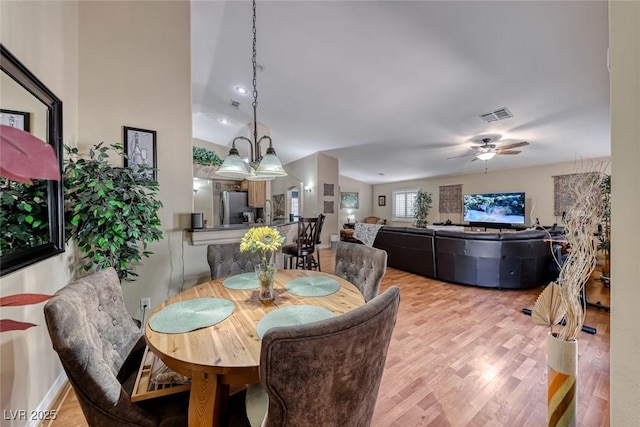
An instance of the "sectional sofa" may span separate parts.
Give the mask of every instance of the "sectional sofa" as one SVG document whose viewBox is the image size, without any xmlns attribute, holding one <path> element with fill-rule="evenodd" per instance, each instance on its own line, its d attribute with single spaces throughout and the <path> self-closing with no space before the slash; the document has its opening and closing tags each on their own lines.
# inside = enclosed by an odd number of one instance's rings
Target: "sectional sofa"
<svg viewBox="0 0 640 427">
<path fill-rule="evenodd" d="M 495 233 L 421 229 L 409 227 L 399 227 L 385 226 L 379 230 L 373 246 L 385 250 L 388 255 L 388 266 L 427 277 L 454 283 L 501 289 L 527 289 L 537 287 L 548 283 L 550 279 L 550 267 L 552 260 L 549 245 L 542 240 L 547 236 L 543 230 L 531 230 Z"/>
</svg>

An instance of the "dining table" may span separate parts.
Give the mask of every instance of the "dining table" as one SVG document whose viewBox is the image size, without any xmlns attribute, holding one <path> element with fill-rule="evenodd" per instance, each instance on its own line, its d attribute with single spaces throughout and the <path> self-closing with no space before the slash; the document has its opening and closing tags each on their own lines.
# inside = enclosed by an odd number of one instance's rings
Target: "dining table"
<svg viewBox="0 0 640 427">
<path fill-rule="evenodd" d="M 300 311 L 304 308 L 316 312 L 326 313 L 330 316 L 343 314 L 365 304 L 364 298 L 356 286 L 334 274 L 305 270 L 278 270 L 274 282 L 275 298 L 271 301 L 261 301 L 258 297 L 257 278 L 255 287 L 242 286 L 244 282 L 249 281 L 254 273 L 215 279 L 189 288 L 166 300 L 151 313 L 145 327 L 145 336 L 148 347 L 172 370 L 191 379 L 188 414 L 188 427 L 203 426 L 223 426 L 227 418 L 226 410 L 232 385 L 259 383 L 259 370 L 261 346 L 261 337 L 269 327 L 278 326 L 278 318 L 287 311 Z M 233 312 L 217 323 L 186 332 L 176 332 L 173 328 L 196 317 L 188 314 L 168 313 L 170 309 L 186 304 L 211 301 L 222 303 Z M 317 283 L 319 289 L 328 284 L 334 286 L 331 293 L 314 291 Z M 168 323 L 161 327 L 161 317 L 167 317 Z M 267 318 L 276 319 L 275 323 L 266 323 Z M 307 322 L 298 320 L 299 324 Z"/>
</svg>

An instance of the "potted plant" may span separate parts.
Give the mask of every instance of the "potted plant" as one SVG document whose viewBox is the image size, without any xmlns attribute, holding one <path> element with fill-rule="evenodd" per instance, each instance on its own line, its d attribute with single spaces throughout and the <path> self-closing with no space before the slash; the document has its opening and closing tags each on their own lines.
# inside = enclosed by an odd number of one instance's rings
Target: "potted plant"
<svg viewBox="0 0 640 427">
<path fill-rule="evenodd" d="M 421 190 L 419 190 L 415 201 L 414 208 L 414 213 L 416 220 L 416 224 L 415 224 L 417 228 L 426 228 L 427 224 L 427 219 L 429 210 L 431 206 L 432 200 L 432 194 Z"/>
<path fill-rule="evenodd" d="M 115 268 L 121 280 L 133 280 L 136 275 L 133 265 L 153 253 L 147 250 L 148 243 L 160 240 L 163 236 L 159 228 L 161 224 L 157 214 L 163 204 L 157 199 L 158 185 L 150 172 L 153 169 L 146 165 L 140 165 L 135 169 L 127 167 L 115 167 L 108 162 L 109 151 L 115 151 L 118 155 L 125 156 L 122 145 L 117 144 L 106 147 L 101 143 L 90 149 L 88 158 L 80 158 L 78 149 L 65 146 L 67 154 L 63 176 L 64 181 L 65 213 L 67 240 L 74 240 L 84 257 L 78 268 L 86 270 L 99 269 L 111 266 Z"/>
<path fill-rule="evenodd" d="M 222 159 L 213 151 L 200 147 L 193 146 L 193 154 L 194 176 L 206 178 L 216 178 L 215 172 L 222 163 Z"/>
<path fill-rule="evenodd" d="M 599 190 L 604 176 L 599 173 L 581 173 L 573 175 L 569 188 L 574 194 L 574 202 L 569 208 L 563 218 L 564 236 L 571 250 L 561 266 L 558 279 L 548 285 L 538 298 L 531 313 L 535 324 L 549 328 L 548 343 L 548 426 L 564 426 L 575 425 L 577 420 L 577 409 L 578 343 L 577 338 L 583 327 L 585 317 L 584 296 L 585 286 L 595 266 L 596 248 L 593 244 L 593 232 L 602 220 L 604 207 Z"/>
</svg>

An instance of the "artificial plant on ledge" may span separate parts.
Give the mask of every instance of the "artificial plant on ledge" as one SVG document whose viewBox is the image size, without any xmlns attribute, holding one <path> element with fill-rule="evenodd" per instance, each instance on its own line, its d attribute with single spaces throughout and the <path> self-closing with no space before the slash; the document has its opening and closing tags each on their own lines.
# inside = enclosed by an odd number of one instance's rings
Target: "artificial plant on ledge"
<svg viewBox="0 0 640 427">
<path fill-rule="evenodd" d="M 73 240 L 84 255 L 78 268 L 86 271 L 105 268 L 111 266 L 115 268 L 121 280 L 135 280 L 134 264 L 140 261 L 142 257 L 148 257 L 153 253 L 147 250 L 148 243 L 162 239 L 158 212 L 162 205 L 157 196 L 159 188 L 151 173 L 152 169 L 146 165 L 139 165 L 136 169 L 114 166 L 108 162 L 109 151 L 115 152 L 118 156 L 126 157 L 121 144 L 115 144 L 107 147 L 100 143 L 89 150 L 88 158 L 80 158 L 78 149 L 65 146 L 66 155 L 64 172 L 66 235 L 68 240 Z"/>
</svg>

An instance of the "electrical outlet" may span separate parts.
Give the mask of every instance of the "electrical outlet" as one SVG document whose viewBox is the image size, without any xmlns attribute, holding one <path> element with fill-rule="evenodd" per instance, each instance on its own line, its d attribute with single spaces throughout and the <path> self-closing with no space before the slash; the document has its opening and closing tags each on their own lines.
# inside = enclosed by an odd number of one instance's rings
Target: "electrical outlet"
<svg viewBox="0 0 640 427">
<path fill-rule="evenodd" d="M 148 310 L 152 309 L 151 308 L 151 302 L 150 297 L 140 298 L 140 307 L 141 311 Z"/>
</svg>

